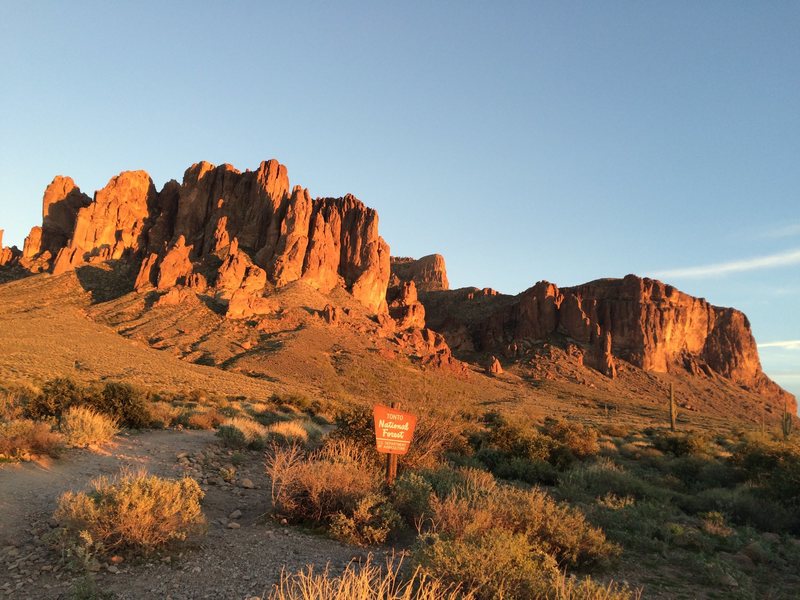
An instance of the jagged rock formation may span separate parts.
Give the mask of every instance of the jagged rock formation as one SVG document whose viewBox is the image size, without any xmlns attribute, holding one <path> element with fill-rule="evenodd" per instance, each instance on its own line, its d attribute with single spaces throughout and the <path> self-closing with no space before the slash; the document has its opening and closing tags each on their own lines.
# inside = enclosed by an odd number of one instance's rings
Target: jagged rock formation
<svg viewBox="0 0 800 600">
<path fill-rule="evenodd" d="M 573 287 L 560 289 L 554 284 L 542 281 L 515 297 L 479 293 L 474 289 L 426 295 L 425 300 L 429 326 L 443 333 L 452 347 L 462 352 L 500 352 L 510 358 L 521 358 L 542 342 L 561 339 L 566 344 L 575 344 L 582 349 L 582 362 L 613 378 L 616 374 L 618 360 L 622 360 L 650 372 L 676 372 L 686 370 L 695 374 L 724 377 L 749 390 L 776 398 L 791 397 L 763 373 L 749 322 L 739 310 L 712 306 L 706 300 L 693 297 L 659 281 L 629 275 L 622 279 L 604 279 Z"/>
<path fill-rule="evenodd" d="M 411 281 L 405 281 L 394 287 L 390 287 L 387 293 L 387 297 L 389 313 L 396 323 L 399 329 L 405 329 L 413 327 L 420 328 L 425 328 L 425 310 L 423 304 L 419 302 L 415 283 L 412 279 Z"/>
<path fill-rule="evenodd" d="M 4 247 L 2 243 L 3 239 L 4 230 L 0 228 L 0 266 L 5 266 L 10 264 L 16 260 L 18 253 L 15 252 L 16 248 L 12 248 Z"/>
<path fill-rule="evenodd" d="M 444 257 L 438 254 L 433 254 L 417 259 L 402 257 L 391 257 L 391 268 L 392 278 L 391 285 L 395 286 L 402 282 L 414 281 L 418 291 L 422 292 L 448 290 L 449 288 Z"/>
<path fill-rule="evenodd" d="M 268 285 L 282 286 L 299 279 L 326 293 L 341 285 L 373 312 L 386 312 L 385 296 L 390 273 L 389 247 L 378 233 L 378 214 L 354 197 L 312 199 L 306 190 L 298 186 L 290 191 L 286 168 L 274 160 L 263 162 L 256 171 L 240 172 L 230 165 L 195 164 L 185 172 L 182 184 L 170 180 L 159 193 L 145 171 L 122 172 L 97 193 L 91 202 L 68 177 L 56 177 L 44 194 L 42 227 L 34 227 L 25 242 L 21 264 L 32 271 L 50 270 L 57 275 L 86 263 L 120 259 L 141 265 L 134 285 L 138 291 L 154 287 L 162 292 L 176 285 L 206 286 L 210 276 L 219 297 L 226 302 L 236 297 L 237 313 L 261 314 L 265 308 L 257 299 Z M 245 278 L 248 288 L 236 295 Z M 256 267 L 264 276 L 252 277 Z"/>
</svg>

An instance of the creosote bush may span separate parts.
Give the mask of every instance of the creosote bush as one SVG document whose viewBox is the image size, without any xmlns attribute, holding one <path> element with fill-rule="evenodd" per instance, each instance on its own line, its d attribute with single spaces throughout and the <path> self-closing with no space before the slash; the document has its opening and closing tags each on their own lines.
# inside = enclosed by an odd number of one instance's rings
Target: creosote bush
<svg viewBox="0 0 800 600">
<path fill-rule="evenodd" d="M 172 481 L 140 472 L 125 472 L 114 478 L 100 477 L 91 481 L 91 492 L 65 492 L 59 499 L 54 518 L 63 529 L 66 540 L 77 545 L 90 543 L 97 551 L 103 553 L 127 550 L 146 554 L 175 542 L 180 542 L 203 531 L 205 523 L 200 504 L 203 494 L 197 482 L 189 477 Z"/>
<path fill-rule="evenodd" d="M 68 445 L 76 447 L 83 447 L 103 444 L 109 442 L 118 432 L 118 428 L 113 418 L 89 408 L 80 406 L 72 406 L 64 413 L 61 420 L 60 428 Z"/>
<path fill-rule="evenodd" d="M 63 438 L 60 434 L 53 432 L 50 423 L 25 419 L 15 419 L 0 423 L 0 457 L 11 459 L 26 459 L 46 455 L 53 457 L 59 456 L 63 447 Z"/>
</svg>

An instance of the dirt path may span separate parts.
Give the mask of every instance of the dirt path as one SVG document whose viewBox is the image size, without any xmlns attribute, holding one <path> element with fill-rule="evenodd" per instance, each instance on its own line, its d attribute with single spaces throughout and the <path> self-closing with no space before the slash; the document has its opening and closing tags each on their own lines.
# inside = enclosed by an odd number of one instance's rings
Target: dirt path
<svg viewBox="0 0 800 600">
<path fill-rule="evenodd" d="M 115 567 L 103 564 L 94 575 L 100 589 L 114 593 L 116 598 L 237 599 L 263 596 L 278 579 L 282 568 L 295 571 L 312 562 L 320 571 L 327 563 L 336 572 L 354 558 L 363 558 L 364 552 L 320 536 L 307 534 L 295 528 L 282 526 L 264 517 L 270 507 L 262 454 L 255 452 L 240 455 L 235 466 L 230 451 L 219 448 L 212 432 L 182 431 L 153 431 L 117 438 L 115 445 L 104 452 L 71 451 L 59 459 L 45 462 L 0 465 L 0 598 L 64 598 L 80 575 L 66 570 L 59 557 L 42 539 L 51 529 L 51 519 L 58 497 L 63 491 L 85 489 L 92 478 L 102 474 L 113 475 L 123 468 L 144 468 L 154 474 L 171 477 L 188 474 L 199 479 L 207 493 L 202 506 L 209 523 L 208 531 L 199 546 L 167 560 L 133 561 Z"/>
</svg>

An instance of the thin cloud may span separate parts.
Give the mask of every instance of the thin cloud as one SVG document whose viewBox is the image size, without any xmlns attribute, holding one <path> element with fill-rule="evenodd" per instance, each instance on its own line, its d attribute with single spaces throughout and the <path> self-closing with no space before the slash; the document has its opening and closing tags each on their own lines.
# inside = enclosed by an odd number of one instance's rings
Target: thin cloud
<svg viewBox="0 0 800 600">
<path fill-rule="evenodd" d="M 784 226 L 766 231 L 761 237 L 766 238 L 780 238 L 798 236 L 800 235 L 800 223 L 796 223 L 790 225 Z"/>
<path fill-rule="evenodd" d="M 775 348 L 795 350 L 800 350 L 800 340 L 786 340 L 784 341 L 779 341 L 763 343 L 758 344 L 758 348 Z"/>
<path fill-rule="evenodd" d="M 660 278 L 694 278 L 725 275 L 732 273 L 788 266 L 800 264 L 800 248 L 791 251 L 747 259 L 692 267 L 672 269 L 655 272 L 654 276 Z"/>
</svg>

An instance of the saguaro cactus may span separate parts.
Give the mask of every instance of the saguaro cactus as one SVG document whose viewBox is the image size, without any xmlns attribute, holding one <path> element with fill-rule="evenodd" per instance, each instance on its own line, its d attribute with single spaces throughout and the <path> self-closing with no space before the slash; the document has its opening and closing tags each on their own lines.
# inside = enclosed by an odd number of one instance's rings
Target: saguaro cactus
<svg viewBox="0 0 800 600">
<path fill-rule="evenodd" d="M 677 410 L 677 406 L 675 402 L 674 393 L 674 384 L 670 382 L 669 401 L 670 427 L 673 432 L 676 430 Z"/>
<path fill-rule="evenodd" d="M 784 407 L 783 413 L 781 421 L 781 427 L 784 439 L 784 440 L 788 440 L 792 433 L 794 428 L 794 422 L 793 415 L 788 412 L 788 402 L 785 402 Z"/>
</svg>

